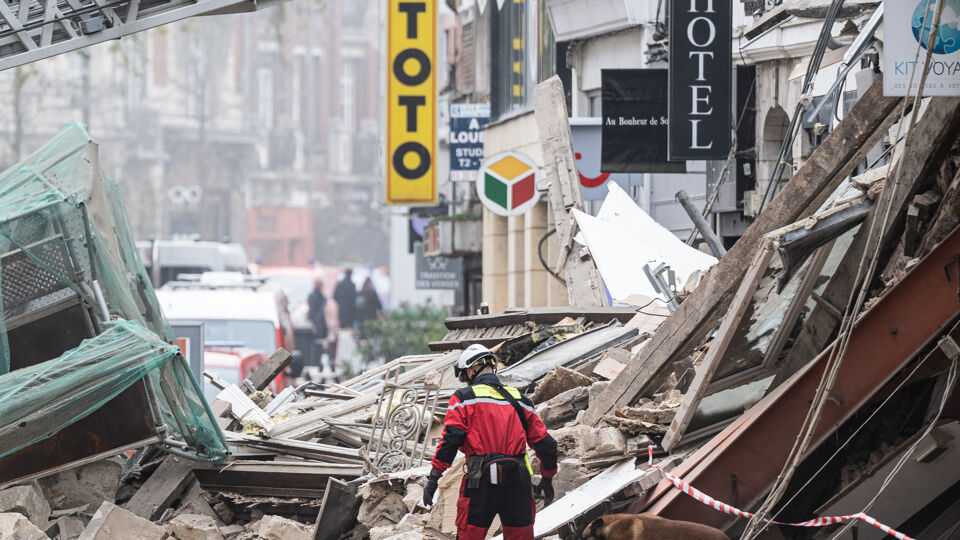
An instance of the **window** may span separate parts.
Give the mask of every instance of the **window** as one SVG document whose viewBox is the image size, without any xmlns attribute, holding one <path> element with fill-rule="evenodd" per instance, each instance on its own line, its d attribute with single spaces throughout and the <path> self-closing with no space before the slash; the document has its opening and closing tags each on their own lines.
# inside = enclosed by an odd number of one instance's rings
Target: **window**
<svg viewBox="0 0 960 540">
<path fill-rule="evenodd" d="M 543 2 L 536 0 L 507 0 L 499 9 L 491 2 L 491 107 L 491 117 L 495 120 L 510 112 L 529 108 L 532 90 L 538 82 L 552 75 L 555 70 L 555 42 Z"/>
<path fill-rule="evenodd" d="M 260 214 L 257 218 L 257 227 L 259 232 L 268 233 L 272 233 L 277 231 L 277 216 L 273 214 Z"/>
<path fill-rule="evenodd" d="M 167 78 L 167 41 L 166 30 L 162 28 L 153 31 L 153 81 L 156 86 L 161 87 L 166 86 Z"/>
<path fill-rule="evenodd" d="M 273 86 L 273 76 L 270 68 L 260 68 L 258 71 L 258 97 L 259 95 L 258 107 L 260 127 L 266 129 L 271 129 L 273 126 L 273 101 L 274 97 Z"/>
<path fill-rule="evenodd" d="M 355 70 L 355 60 L 345 60 L 343 64 L 343 70 L 340 81 L 341 91 L 341 112 L 342 124 L 345 130 L 352 131 L 354 126 L 355 110 L 355 80 L 354 76 Z"/>
<path fill-rule="evenodd" d="M 277 333 L 273 322 L 266 320 L 247 320 L 207 319 L 202 321 L 204 325 L 205 345 L 212 348 L 218 347 L 225 348 L 244 347 L 260 351 L 271 352 L 277 348 Z"/>
<path fill-rule="evenodd" d="M 602 117 L 602 97 L 599 88 L 585 93 L 587 94 L 589 109 L 589 116 L 594 117 Z"/>
<path fill-rule="evenodd" d="M 364 17 L 367 2 L 362 0 L 351 0 L 347 2 L 341 2 L 342 16 L 343 25 L 347 28 L 362 29 L 364 24 Z"/>
<path fill-rule="evenodd" d="M 525 82 L 525 74 L 529 68 L 526 61 L 527 38 L 525 24 L 526 7 L 525 3 L 514 1 L 505 2 L 501 8 L 491 15 L 491 55 L 492 59 L 491 86 L 491 113 L 494 119 L 498 118 L 509 112 L 523 108 L 527 102 L 527 88 Z"/>
</svg>

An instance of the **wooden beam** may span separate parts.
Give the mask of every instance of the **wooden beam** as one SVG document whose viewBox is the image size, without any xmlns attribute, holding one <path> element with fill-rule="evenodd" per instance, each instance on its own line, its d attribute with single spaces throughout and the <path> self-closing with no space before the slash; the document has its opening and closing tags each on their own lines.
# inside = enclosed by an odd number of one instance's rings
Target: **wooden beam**
<svg viewBox="0 0 960 540">
<path fill-rule="evenodd" d="M 773 250 L 769 240 L 761 247 L 733 299 L 732 308 L 726 315 L 706 355 L 698 368 L 693 381 L 684 395 L 681 405 L 660 445 L 669 452 L 680 442 L 685 431 L 690 423 L 705 392 L 724 356 L 746 311 L 750 305 L 758 285 L 768 266 Z"/>
<path fill-rule="evenodd" d="M 903 239 L 904 249 L 904 256 L 911 258 L 915 255 L 917 248 L 918 241 L 919 215 L 920 213 L 918 205 L 913 204 L 908 205 L 905 228 Z"/>
<path fill-rule="evenodd" d="M 884 239 L 880 247 L 896 234 L 896 225 L 903 222 L 900 218 L 905 214 L 907 205 L 917 188 L 919 182 L 936 161 L 936 156 L 960 124 L 960 98 L 932 98 L 914 129 L 911 148 L 897 149 L 898 161 L 902 158 L 902 175 L 898 185 L 894 187 L 897 162 L 893 163 L 878 201 L 874 204 L 843 259 L 831 277 L 827 286 L 819 297 L 814 297 L 818 304 L 807 318 L 801 331 L 781 365 L 774 385 L 780 384 L 818 355 L 833 338 L 841 318 L 838 313 L 849 304 L 852 292 L 860 285 L 856 282 L 857 270 L 862 261 L 866 268 L 878 253 L 871 247 L 864 258 L 868 233 L 876 219 L 883 219 L 884 215 L 877 215 L 892 204 L 891 216 L 881 234 Z"/>
<path fill-rule="evenodd" d="M 535 114 L 543 156 L 546 181 L 549 185 L 550 200 L 562 255 L 558 267 L 562 267 L 567 286 L 569 305 L 579 308 L 607 305 L 606 294 L 598 271 L 592 258 L 582 258 L 580 246 L 573 239 L 578 229 L 572 210 L 584 210 L 579 181 L 579 175 L 574 154 L 563 86 L 557 75 L 537 85 L 534 91 L 534 102 Z"/>
<path fill-rule="evenodd" d="M 279 348 L 271 354 L 267 360 L 251 374 L 247 381 L 258 391 L 265 389 L 292 361 L 292 356 L 290 352 L 282 348 Z"/>
<path fill-rule="evenodd" d="M 744 31 L 744 36 L 748 41 L 756 38 L 786 21 L 790 16 L 787 10 L 788 4 L 781 4 L 781 5 L 763 14 L 760 19 Z"/>
<path fill-rule="evenodd" d="M 194 464 L 194 473 L 202 486 L 209 491 L 220 491 L 257 494 L 269 496 L 321 498 L 329 477 L 352 479 L 357 478 L 363 474 L 363 465 L 331 464 L 319 464 L 315 462 L 283 461 L 235 461 L 225 466 L 198 462 Z"/>
<path fill-rule="evenodd" d="M 787 184 L 716 266 L 710 270 L 696 289 L 662 325 L 651 340 L 616 379 L 604 391 L 586 413 L 584 422 L 594 424 L 616 407 L 628 405 L 644 392 L 649 381 L 675 358 L 689 353 L 696 344 L 722 316 L 764 235 L 814 212 L 865 157 L 868 151 L 884 137 L 887 129 L 898 117 L 895 109 L 902 99 L 883 96 L 881 76 L 876 81 Z"/>
<path fill-rule="evenodd" d="M 362 459 L 358 448 L 351 449 L 332 445 L 288 439 L 276 438 L 264 439 L 256 436 L 233 432 L 225 432 L 228 442 L 271 450 L 279 454 L 288 453 L 295 455 L 305 455 L 319 461 L 338 459 L 342 462 L 354 464 L 358 463 L 362 464 Z"/>
<path fill-rule="evenodd" d="M 509 312 L 498 313 L 483 315 L 476 315 L 456 317 L 448 317 L 444 322 L 445 326 L 450 330 L 461 329 L 471 329 L 513 325 L 522 324 L 526 321 L 526 311 L 511 311 Z"/>
</svg>

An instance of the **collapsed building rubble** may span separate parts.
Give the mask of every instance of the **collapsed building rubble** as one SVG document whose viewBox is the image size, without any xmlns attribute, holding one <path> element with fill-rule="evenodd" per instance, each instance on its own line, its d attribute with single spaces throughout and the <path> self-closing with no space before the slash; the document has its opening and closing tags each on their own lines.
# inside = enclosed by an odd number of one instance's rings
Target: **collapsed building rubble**
<svg viewBox="0 0 960 540">
<path fill-rule="evenodd" d="M 785 482 L 787 497 L 772 499 L 765 514 L 792 523 L 819 516 L 868 515 L 910 536 L 924 537 L 957 528 L 955 488 L 960 475 L 948 457 L 959 411 L 955 397 L 957 353 L 955 329 L 960 316 L 955 253 L 960 252 L 960 233 L 954 207 L 958 182 L 957 135 L 960 131 L 960 100 L 931 97 L 915 103 L 881 96 L 879 78 L 740 240 L 651 335 L 630 337 L 627 342 L 577 348 L 563 341 L 516 361 L 509 346 L 524 329 L 547 334 L 541 327 L 523 327 L 522 317 L 508 313 L 473 318 L 484 331 L 503 321 L 503 333 L 463 332 L 464 318 L 451 320 L 451 340 L 465 347 L 472 339 L 509 353 L 500 374 L 538 399 L 539 410 L 560 444 L 559 500 L 538 514 L 535 534 L 571 537 L 595 516 L 616 511 L 646 512 L 713 525 L 733 536 L 741 534 L 749 522 L 701 503 L 661 478 L 660 469 L 727 503 L 754 510 L 775 490 L 782 467 L 796 470 Z M 889 162 L 850 178 L 870 148 L 884 140 L 896 141 Z M 524 364 L 551 351 L 550 369 L 533 371 L 535 378 L 513 377 Z M 430 521 L 408 515 L 394 521 L 427 536 Z M 460 480 L 443 478 L 436 513 L 451 518 L 443 488 Z M 910 499 L 880 497 L 891 483 L 911 494 Z M 813 533 L 777 525 L 784 537 L 810 537 Z M 648 446 L 657 448 L 656 468 L 644 467 Z M 599 376 L 602 358 L 616 363 L 610 377 Z M 796 438 L 809 437 L 801 453 L 790 453 Z M 814 422 L 804 420 L 808 408 L 822 402 Z M 870 538 L 883 538 L 884 530 L 872 528 L 859 531 Z M 563 349 L 585 353 L 578 360 L 559 353 Z"/>
</svg>

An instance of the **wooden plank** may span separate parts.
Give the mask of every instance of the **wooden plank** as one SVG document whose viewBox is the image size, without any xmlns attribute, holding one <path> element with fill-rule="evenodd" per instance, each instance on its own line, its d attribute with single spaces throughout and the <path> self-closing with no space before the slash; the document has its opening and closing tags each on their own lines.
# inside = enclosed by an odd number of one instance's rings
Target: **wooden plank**
<svg viewBox="0 0 960 540">
<path fill-rule="evenodd" d="M 516 311 L 483 315 L 475 315 L 459 317 L 448 317 L 444 322 L 445 326 L 450 330 L 486 328 L 496 326 L 503 326 L 517 324 L 522 324 L 526 319 L 526 311 Z"/>
<path fill-rule="evenodd" d="M 299 496 L 320 499 L 323 495 L 323 489 L 329 477 L 348 479 L 357 478 L 363 474 L 363 465 L 331 464 L 319 464 L 315 462 L 278 461 L 270 462 L 246 461 L 234 461 L 227 465 L 216 465 L 197 462 L 194 466 L 194 473 L 201 484 L 207 491 L 220 491 L 257 494 L 269 496 Z"/>
<path fill-rule="evenodd" d="M 192 469 L 193 463 L 183 458 L 175 456 L 168 456 L 133 496 L 124 506 L 129 511 L 141 517 L 152 521 L 157 519 L 181 496 L 184 491 L 195 478 Z"/>
<path fill-rule="evenodd" d="M 919 213 L 919 207 L 911 203 L 908 207 L 904 234 L 903 238 L 904 246 L 904 256 L 911 258 L 915 256 L 918 241 Z"/>
<path fill-rule="evenodd" d="M 774 28 L 788 19 L 790 15 L 787 10 L 788 4 L 781 4 L 781 5 L 767 12 L 755 23 L 745 30 L 744 35 L 749 41 Z"/>
<path fill-rule="evenodd" d="M 251 400 L 240 388 L 232 384 L 217 394 L 217 401 L 224 401 L 229 402 L 232 416 L 241 422 L 252 422 L 259 426 L 262 430 L 270 430 L 275 424 L 270 417 Z"/>
<path fill-rule="evenodd" d="M 332 477 L 327 482 L 314 530 L 314 540 L 338 540 L 343 534 L 348 532 L 354 527 L 361 501 L 357 494 L 357 487 Z"/>
<path fill-rule="evenodd" d="M 256 390 L 263 390 L 289 365 L 292 360 L 292 356 L 290 352 L 282 348 L 279 348 L 271 354 L 267 360 L 251 374 L 248 380 Z"/>
<path fill-rule="evenodd" d="M 638 313 L 635 307 L 615 307 L 611 306 L 595 307 L 584 309 L 577 309 L 566 307 L 536 308 L 528 309 L 527 320 L 540 324 L 554 325 L 566 318 L 584 317 L 588 321 L 600 324 L 606 324 L 616 319 L 624 324 Z"/>
<path fill-rule="evenodd" d="M 651 340 L 619 376 L 604 391 L 588 410 L 584 419 L 586 423 L 594 424 L 616 407 L 629 405 L 646 390 L 647 383 L 674 358 L 689 353 L 695 345 L 717 322 L 729 304 L 735 290 L 764 235 L 814 212 L 865 157 L 870 148 L 882 140 L 888 127 L 898 118 L 895 110 L 901 98 L 885 97 L 882 92 L 882 77 L 878 77 L 871 87 L 810 157 L 722 259 L 707 274 L 699 285 L 671 316 L 667 318 Z"/>
<path fill-rule="evenodd" d="M 690 423 L 705 392 L 722 360 L 734 336 L 739 325 L 751 302 L 758 285 L 768 267 L 773 249 L 768 239 L 761 247 L 740 286 L 732 302 L 732 310 L 728 311 L 710 347 L 701 364 L 696 370 L 694 379 L 684 396 L 681 406 L 674 418 L 661 443 L 665 450 L 670 451 L 681 441 L 684 433 Z"/>
<path fill-rule="evenodd" d="M 334 383 L 329 383 L 329 386 L 332 388 L 354 396 L 363 396 L 363 393 L 341 385 Z"/>
<path fill-rule="evenodd" d="M 368 370 L 359 374 L 347 381 L 341 383 L 341 385 L 352 388 L 373 379 L 382 379 L 385 373 L 401 368 L 407 369 L 411 366 L 430 362 L 436 359 L 436 354 L 426 354 L 422 355 L 411 355 L 402 357 L 391 361 L 376 368 Z"/>
<path fill-rule="evenodd" d="M 430 342 L 428 345 L 431 351 L 436 352 L 445 352 L 464 349 L 471 344 L 480 344 L 489 348 L 496 346 L 510 337 L 504 336 L 503 337 L 483 338 L 479 338 L 467 340 L 460 342 Z"/>
<path fill-rule="evenodd" d="M 907 201 L 911 200 L 918 183 L 937 161 L 936 156 L 960 123 L 960 98 L 933 98 L 915 127 L 914 143 L 909 150 L 900 150 L 896 153 L 903 159 L 901 180 L 895 192 L 888 187 L 893 185 L 897 162 L 890 169 L 883 192 L 863 223 L 846 255 L 831 277 L 830 281 L 817 301 L 817 305 L 805 321 L 800 333 L 780 368 L 773 385 L 780 384 L 818 355 L 832 339 L 840 321 L 831 305 L 842 310 L 849 304 L 851 293 L 860 284 L 856 282 L 857 269 L 863 259 L 865 267 L 869 265 L 872 257 L 878 255 L 873 248 L 863 257 L 867 241 L 867 234 L 876 219 L 883 219 L 879 209 L 885 209 L 892 197 L 892 213 L 882 237 L 888 239 L 895 234 L 895 225 L 903 222 L 897 219 L 906 212 Z"/>
<path fill-rule="evenodd" d="M 358 447 L 351 449 L 332 445 L 278 438 L 264 439 L 251 435 L 234 432 L 225 432 L 228 441 L 232 443 L 240 443 L 255 447 L 272 450 L 277 453 L 295 452 L 299 455 L 307 455 L 317 460 L 332 459 L 338 459 L 342 462 L 357 463 L 362 463 Z"/>
<path fill-rule="evenodd" d="M 578 227 L 572 213 L 574 209 L 583 210 L 583 204 L 579 181 L 579 175 L 574 154 L 563 86 L 557 75 L 537 85 L 534 91 L 534 108 L 544 162 L 544 174 L 549 187 L 550 202 L 561 250 L 562 262 L 557 265 L 563 269 L 570 305 L 578 308 L 608 305 L 606 296 L 599 273 L 592 258 L 583 259 L 579 245 L 574 240 Z"/>
</svg>

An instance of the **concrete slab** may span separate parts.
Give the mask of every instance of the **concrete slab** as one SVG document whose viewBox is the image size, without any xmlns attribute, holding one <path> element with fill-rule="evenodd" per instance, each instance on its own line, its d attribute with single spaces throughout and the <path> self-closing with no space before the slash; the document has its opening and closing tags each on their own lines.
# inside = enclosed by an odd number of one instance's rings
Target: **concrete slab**
<svg viewBox="0 0 960 540">
<path fill-rule="evenodd" d="M 109 502 L 104 502 L 97 511 L 78 540 L 162 540 L 166 535 L 164 528 L 134 514 Z"/>
</svg>

